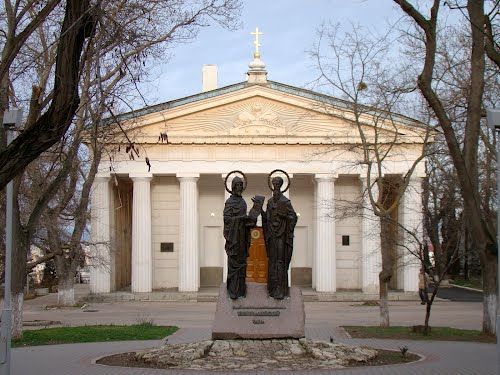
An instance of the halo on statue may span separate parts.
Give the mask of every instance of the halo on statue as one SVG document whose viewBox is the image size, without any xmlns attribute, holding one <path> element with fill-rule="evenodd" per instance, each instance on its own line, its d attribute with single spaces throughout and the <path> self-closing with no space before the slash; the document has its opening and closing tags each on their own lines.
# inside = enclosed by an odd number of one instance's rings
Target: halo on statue
<svg viewBox="0 0 500 375">
<path fill-rule="evenodd" d="M 225 189 L 228 193 L 233 194 L 232 189 L 229 189 L 227 185 L 228 178 L 233 174 L 239 174 L 243 181 L 243 191 L 246 189 L 247 185 L 247 179 L 245 174 L 241 171 L 237 170 L 233 170 L 227 174 L 225 179 L 224 182 Z"/>
<path fill-rule="evenodd" d="M 273 175 L 277 173 L 284 174 L 282 175 L 286 176 L 287 184 L 285 189 L 284 190 L 280 190 L 282 194 L 283 193 L 284 193 L 289 189 L 290 185 L 290 178 L 288 174 L 288 173 L 283 170 L 279 169 L 276 169 L 269 173 L 268 178 L 268 186 L 272 192 L 273 189 L 272 182 Z"/>
</svg>

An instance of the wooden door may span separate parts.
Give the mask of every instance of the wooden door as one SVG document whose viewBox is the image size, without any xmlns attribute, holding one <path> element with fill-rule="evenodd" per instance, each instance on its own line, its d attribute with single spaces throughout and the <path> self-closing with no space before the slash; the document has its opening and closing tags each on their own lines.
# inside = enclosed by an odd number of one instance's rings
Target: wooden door
<svg viewBox="0 0 500 375">
<path fill-rule="evenodd" d="M 398 235 L 399 237 L 398 215 L 399 207 L 396 207 L 390 214 L 391 221 L 389 225 L 389 233 L 387 233 L 388 238 L 386 240 L 392 254 L 392 276 L 389 283 L 389 289 L 397 290 L 402 281 L 398 276 L 401 272 L 402 268 L 402 260 L 399 256 L 398 251 Z M 400 176 L 388 175 L 383 177 L 382 194 L 382 200 L 385 209 L 389 209 L 396 200 L 402 185 L 402 180 Z"/>
<path fill-rule="evenodd" d="M 132 235 L 131 231 L 132 225 L 132 208 L 133 188 L 132 184 L 122 179 L 118 179 L 118 184 L 113 186 L 114 196 L 114 214 L 115 218 L 114 233 L 114 246 L 115 282 L 116 289 L 119 290 L 131 285 L 131 273 Z"/>
<path fill-rule="evenodd" d="M 263 230 L 261 227 L 251 228 L 251 244 L 247 261 L 246 281 L 248 282 L 267 283 L 268 266 L 268 262 L 265 245 Z"/>
</svg>

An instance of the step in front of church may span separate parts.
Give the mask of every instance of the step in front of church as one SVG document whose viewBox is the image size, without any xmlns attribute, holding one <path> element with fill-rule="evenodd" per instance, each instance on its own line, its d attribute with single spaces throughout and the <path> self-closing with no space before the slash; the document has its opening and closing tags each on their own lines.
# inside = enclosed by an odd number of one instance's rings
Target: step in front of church
<svg viewBox="0 0 500 375">
<path fill-rule="evenodd" d="M 84 300 L 91 302 L 114 302 L 125 301 L 178 302 L 216 302 L 218 297 L 218 288 L 214 287 L 203 287 L 197 292 L 180 292 L 175 289 L 153 291 L 149 293 L 133 293 L 130 291 L 120 291 L 108 293 L 94 294 L 89 294 Z M 317 292 L 310 288 L 300 288 L 303 296 L 304 302 L 358 302 L 377 301 L 379 298 L 378 294 L 370 294 L 364 293 L 360 290 L 339 290 L 333 293 L 325 293 Z M 411 301 L 419 299 L 417 292 L 390 291 L 389 294 L 389 301 Z"/>
</svg>

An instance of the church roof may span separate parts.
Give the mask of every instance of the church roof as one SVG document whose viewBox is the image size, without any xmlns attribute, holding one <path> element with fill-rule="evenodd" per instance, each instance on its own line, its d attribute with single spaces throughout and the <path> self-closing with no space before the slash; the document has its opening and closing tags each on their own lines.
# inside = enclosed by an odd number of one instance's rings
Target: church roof
<svg viewBox="0 0 500 375">
<path fill-rule="evenodd" d="M 263 86 L 281 92 L 301 97 L 312 100 L 335 107 L 348 110 L 352 109 L 354 103 L 321 93 L 310 90 L 289 85 L 274 81 L 269 80 L 264 84 L 252 84 L 245 81 L 212 90 L 165 102 L 121 114 L 116 116 L 115 120 L 124 121 L 132 119 L 153 113 L 163 111 L 199 101 L 213 98 L 240 90 L 254 85 Z M 425 127 L 425 124 L 415 119 L 396 113 L 392 113 L 391 117 L 396 121 L 406 125 L 420 127 Z M 382 113 L 386 111 L 371 107 L 364 107 L 363 112 L 367 114 Z"/>
</svg>

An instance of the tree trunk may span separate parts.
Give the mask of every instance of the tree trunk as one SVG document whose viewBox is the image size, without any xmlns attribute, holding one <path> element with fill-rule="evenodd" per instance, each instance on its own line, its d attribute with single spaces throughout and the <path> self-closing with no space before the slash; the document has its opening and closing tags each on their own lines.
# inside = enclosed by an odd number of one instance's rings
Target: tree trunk
<svg viewBox="0 0 500 375">
<path fill-rule="evenodd" d="M 435 283 L 431 297 L 427 299 L 426 308 L 426 312 L 424 326 L 424 335 L 426 335 L 430 332 L 429 323 L 432 305 L 434 301 L 438 291 L 440 285 L 439 282 Z"/>
<path fill-rule="evenodd" d="M 463 270 L 464 280 L 469 280 L 469 234 L 467 226 L 465 226 L 464 231 L 464 245 L 463 266 Z"/>
<path fill-rule="evenodd" d="M 383 271 L 379 275 L 379 284 L 380 282 L 379 294 L 380 322 L 380 327 L 389 327 L 390 325 L 389 313 L 388 296 L 388 291 L 389 283 L 384 280 Z"/>
<path fill-rule="evenodd" d="M 58 276 L 58 304 L 65 306 L 75 306 L 74 283 L 74 279 L 76 268 L 78 263 L 72 258 L 67 258 L 67 255 L 56 255 L 55 260 L 56 272 Z"/>
<path fill-rule="evenodd" d="M 23 306 L 24 297 L 24 289 L 26 281 L 26 270 L 27 256 L 30 244 L 20 220 L 20 214 L 18 198 L 19 187 L 21 182 L 21 177 L 16 177 L 13 181 L 14 192 L 13 223 L 13 238 L 12 258 L 11 271 L 12 315 L 12 338 L 18 338 L 22 337 Z"/>
<path fill-rule="evenodd" d="M 391 242 L 388 237 L 390 234 L 390 227 L 391 223 L 390 218 L 382 216 L 380 218 L 381 229 L 380 231 L 382 264 L 382 269 L 379 275 L 379 291 L 380 325 L 382 327 L 390 327 L 388 296 L 389 286 L 392 276 L 393 266 L 393 258 Z"/>
<path fill-rule="evenodd" d="M 12 339 L 22 338 L 23 332 L 23 323 L 22 325 L 23 318 L 23 314 L 24 292 L 13 292 L 11 297 L 12 311 L 12 325 L 11 329 L 12 335 Z"/>
<path fill-rule="evenodd" d="M 406 0 L 395 0 L 406 14 L 413 18 L 416 23 L 425 33 L 425 62 L 421 73 L 418 78 L 418 87 L 436 116 L 443 132 L 456 172 L 460 186 L 464 207 L 464 212 L 472 241 L 480 253 L 483 275 L 484 305 L 483 318 L 483 332 L 492 334 L 496 331 L 494 322 L 496 306 L 493 302 L 496 298 L 497 288 L 496 281 L 497 257 L 489 254 L 488 246 L 496 242 L 496 235 L 491 221 L 485 215 L 481 204 L 482 199 L 478 183 L 478 154 L 482 100 L 484 86 L 485 66 L 484 1 L 475 0 L 467 2 L 468 19 L 471 33 L 470 66 L 470 82 L 467 92 L 467 117 L 463 135 L 463 151 L 460 141 L 448 112 L 439 95 L 434 89 L 434 75 L 437 47 L 437 24 L 440 1 L 434 0 L 431 12 L 431 18 L 427 19 Z"/>
<path fill-rule="evenodd" d="M 74 277 L 68 274 L 58 278 L 58 305 L 67 306 L 75 306 L 74 281 Z"/>
<path fill-rule="evenodd" d="M 429 301 L 426 304 L 426 312 L 424 326 L 424 335 L 427 335 L 429 332 L 429 323 L 431 311 L 432 303 L 433 302 Z"/>
<path fill-rule="evenodd" d="M 486 249 L 486 260 L 482 266 L 483 290 L 483 333 L 495 334 L 496 330 L 497 300 L 496 288 L 497 284 L 497 259 L 494 255 L 490 253 L 490 250 Z"/>
<path fill-rule="evenodd" d="M 80 77 L 80 64 L 81 56 L 84 46 L 85 39 L 91 36 L 94 28 L 94 22 L 89 0 L 68 0 L 66 3 L 64 20 L 61 29 L 61 35 L 57 42 L 57 55 L 54 76 L 54 94 L 50 106 L 34 124 L 28 124 L 28 128 L 15 139 L 10 146 L 0 152 L 0 190 L 15 176 L 19 175 L 28 164 L 61 139 L 70 125 L 80 102 L 78 90 L 78 85 Z"/>
</svg>

